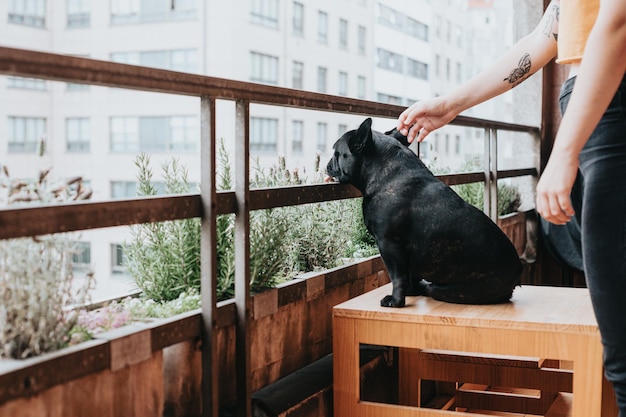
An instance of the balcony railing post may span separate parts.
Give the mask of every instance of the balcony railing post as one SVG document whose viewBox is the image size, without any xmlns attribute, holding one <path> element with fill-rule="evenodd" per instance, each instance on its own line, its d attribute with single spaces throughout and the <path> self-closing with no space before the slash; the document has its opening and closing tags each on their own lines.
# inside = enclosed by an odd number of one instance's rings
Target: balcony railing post
<svg viewBox="0 0 626 417">
<path fill-rule="evenodd" d="M 217 198 L 215 177 L 216 165 L 215 101 L 215 100 L 204 95 L 201 99 L 201 108 L 200 112 L 201 124 L 200 152 L 201 156 L 201 193 L 203 212 L 201 223 L 201 291 L 203 326 L 202 361 L 202 389 L 203 397 L 202 411 L 203 417 L 212 417 L 218 415 L 219 400 L 218 381 L 219 371 L 217 341 L 217 260 L 216 202 Z"/>
<path fill-rule="evenodd" d="M 485 178 L 484 187 L 484 205 L 483 210 L 494 222 L 497 221 L 498 216 L 497 199 L 497 178 L 498 174 L 497 157 L 497 129 L 493 128 L 485 128 L 484 131 L 485 135 L 484 144 L 484 174 Z"/>
<path fill-rule="evenodd" d="M 498 130 L 492 127 L 490 138 L 491 145 L 490 148 L 491 173 L 490 188 L 490 210 L 489 215 L 494 222 L 496 222 L 498 218 L 498 147 Z"/>
<path fill-rule="evenodd" d="M 250 158 L 249 145 L 249 112 L 250 102 L 246 100 L 236 100 L 235 131 L 235 192 L 237 203 L 237 208 L 235 224 L 235 300 L 237 309 L 236 354 L 237 417 L 251 417 L 251 394 L 250 345 L 250 332 L 249 327 L 250 305 L 249 223 L 250 218 L 249 189 L 249 162 Z"/>
</svg>

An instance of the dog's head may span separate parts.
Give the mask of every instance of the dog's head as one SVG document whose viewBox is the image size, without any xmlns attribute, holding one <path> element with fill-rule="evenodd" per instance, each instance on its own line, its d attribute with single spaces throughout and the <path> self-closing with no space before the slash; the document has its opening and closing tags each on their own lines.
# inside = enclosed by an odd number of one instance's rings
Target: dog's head
<svg viewBox="0 0 626 417">
<path fill-rule="evenodd" d="M 327 166 L 327 179 L 333 179 L 341 183 L 348 183 L 359 187 L 362 179 L 361 172 L 364 159 L 372 155 L 376 152 L 376 148 L 383 148 L 386 146 L 396 146 L 394 141 L 385 139 L 385 136 L 394 138 L 404 146 L 409 146 L 407 138 L 395 129 L 382 134 L 371 129 L 372 119 L 368 118 L 361 123 L 358 129 L 348 131 L 339 138 L 334 145 L 334 154 Z"/>
<path fill-rule="evenodd" d="M 373 145 L 372 132 L 371 128 L 372 118 L 368 118 L 355 130 L 351 130 L 343 134 L 336 142 L 333 146 L 334 153 L 327 165 L 327 176 L 341 183 L 349 183 L 358 186 L 363 156 Z"/>
</svg>

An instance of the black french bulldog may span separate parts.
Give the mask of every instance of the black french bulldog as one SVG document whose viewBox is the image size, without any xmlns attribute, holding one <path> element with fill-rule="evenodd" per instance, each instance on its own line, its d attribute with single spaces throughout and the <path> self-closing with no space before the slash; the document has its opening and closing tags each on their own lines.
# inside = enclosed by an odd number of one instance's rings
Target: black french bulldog
<svg viewBox="0 0 626 417">
<path fill-rule="evenodd" d="M 381 299 L 381 306 L 404 307 L 406 295 L 426 295 L 441 301 L 464 304 L 489 304 L 509 302 L 515 287 L 519 285 L 522 268 L 516 249 L 507 237 L 492 220 L 481 211 L 463 200 L 449 187 L 436 178 L 408 146 L 407 138 L 395 129 L 384 134 L 371 129 L 372 120 L 368 118 L 355 130 L 348 131 L 334 145 L 334 154 L 327 166 L 327 175 L 340 182 L 354 185 L 363 195 L 363 213 L 366 226 L 375 239 L 393 286 L 392 294 Z"/>
</svg>

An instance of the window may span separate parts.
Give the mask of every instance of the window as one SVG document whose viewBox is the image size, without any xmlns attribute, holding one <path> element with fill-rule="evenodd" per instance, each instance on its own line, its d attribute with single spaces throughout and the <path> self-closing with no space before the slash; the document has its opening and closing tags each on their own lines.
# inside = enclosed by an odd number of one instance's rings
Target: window
<svg viewBox="0 0 626 417">
<path fill-rule="evenodd" d="M 458 135 L 456 135 L 455 138 L 455 153 L 456 155 L 460 155 L 461 151 L 461 137 Z"/>
<path fill-rule="evenodd" d="M 328 14 L 319 10 L 318 15 L 318 42 L 325 44 L 328 42 Z"/>
<path fill-rule="evenodd" d="M 304 5 L 298 2 L 293 2 L 293 34 L 296 36 L 304 36 Z"/>
<path fill-rule="evenodd" d="M 303 87 L 303 78 L 304 64 L 301 62 L 295 61 L 293 62 L 292 73 L 292 87 L 295 89 L 302 89 Z"/>
<path fill-rule="evenodd" d="M 407 22 L 406 33 L 411 36 L 426 42 L 428 41 L 428 26 L 414 19 L 407 17 Z"/>
<path fill-rule="evenodd" d="M 169 148 L 173 151 L 196 151 L 198 142 L 199 134 L 197 124 L 197 119 L 194 117 L 184 116 L 170 117 L 170 133 Z"/>
<path fill-rule="evenodd" d="M 75 28 L 90 27 L 90 6 L 91 0 L 67 0 L 67 28 Z"/>
<path fill-rule="evenodd" d="M 8 117 L 8 153 L 33 153 L 37 151 L 39 143 L 45 139 L 46 131 L 46 118 L 22 117 Z"/>
<path fill-rule="evenodd" d="M 131 117 L 113 117 L 111 120 L 111 151 L 116 152 L 139 152 L 139 119 Z"/>
<path fill-rule="evenodd" d="M 358 53 L 363 55 L 366 54 L 366 35 L 367 31 L 366 27 L 362 26 L 358 26 Z"/>
<path fill-rule="evenodd" d="M 8 0 L 8 22 L 18 24 L 35 27 L 45 27 L 46 23 L 46 0 Z"/>
<path fill-rule="evenodd" d="M 340 19 L 339 24 L 339 44 L 340 48 L 344 49 L 348 49 L 348 21 L 344 19 Z"/>
<path fill-rule="evenodd" d="M 266 118 L 251 117 L 250 122 L 250 151 L 277 151 L 278 133 L 278 119 Z"/>
<path fill-rule="evenodd" d="M 126 273 L 127 271 L 126 262 L 126 258 L 124 252 L 123 245 L 119 244 L 111 244 L 111 273 Z"/>
<path fill-rule="evenodd" d="M 327 90 L 327 69 L 324 67 L 318 67 L 318 73 L 317 88 L 318 92 L 325 93 Z"/>
<path fill-rule="evenodd" d="M 456 67 L 456 73 L 457 83 L 462 83 L 462 64 L 459 62 L 457 62 Z"/>
<path fill-rule="evenodd" d="M 348 87 L 348 74 L 345 72 L 339 72 L 338 94 L 344 96 L 345 96 L 349 93 L 347 93 Z"/>
<path fill-rule="evenodd" d="M 113 181 L 110 183 L 111 189 L 111 198 L 116 199 L 135 198 L 138 194 L 138 184 L 133 181 Z M 157 195 L 166 195 L 165 182 L 150 182 L 151 186 L 155 189 Z M 193 188 L 194 184 L 190 184 L 190 192 Z"/>
<path fill-rule="evenodd" d="M 391 104 L 400 105 L 402 104 L 402 98 L 397 96 L 390 95 L 382 93 L 378 93 L 377 96 L 377 101 L 379 102 Z"/>
<path fill-rule="evenodd" d="M 425 63 L 409 58 L 407 60 L 407 74 L 412 77 L 424 80 L 428 80 L 428 65 Z"/>
<path fill-rule="evenodd" d="M 326 150 L 327 136 L 327 124 L 322 122 L 318 122 L 317 127 L 317 147 L 318 151 L 323 152 Z"/>
<path fill-rule="evenodd" d="M 74 242 L 74 248 L 72 252 L 72 263 L 73 269 L 78 270 L 86 270 L 91 268 L 91 246 L 89 242 Z"/>
<path fill-rule="evenodd" d="M 7 87 L 10 88 L 32 90 L 37 90 L 44 91 L 47 89 L 45 80 L 36 79 L 34 78 L 16 77 L 12 76 L 7 78 Z"/>
<path fill-rule="evenodd" d="M 367 98 L 366 97 L 366 78 L 363 76 L 358 76 L 357 81 L 357 97 L 361 99 Z"/>
<path fill-rule="evenodd" d="M 111 199 L 131 198 L 137 196 L 137 183 L 133 181 L 111 181 Z"/>
<path fill-rule="evenodd" d="M 66 118 L 66 150 L 69 152 L 90 152 L 90 118 Z"/>
<path fill-rule="evenodd" d="M 378 23 L 399 31 L 403 31 L 404 21 L 404 15 L 400 12 L 381 3 L 378 3 Z"/>
<path fill-rule="evenodd" d="M 439 54 L 436 54 L 435 57 L 435 74 L 438 78 L 440 75 L 440 64 L 441 58 Z"/>
<path fill-rule="evenodd" d="M 188 49 L 183 50 L 146 51 L 138 52 L 133 52 L 111 53 L 111 61 L 134 65 L 138 65 L 157 68 L 183 72 L 198 72 L 197 55 L 196 50 Z"/>
<path fill-rule="evenodd" d="M 338 137 L 340 137 L 345 133 L 347 132 L 348 128 L 346 124 L 339 124 L 338 127 Z"/>
<path fill-rule="evenodd" d="M 446 80 L 449 81 L 450 81 L 451 75 L 451 62 L 449 58 L 447 58 L 446 61 Z"/>
<path fill-rule="evenodd" d="M 403 62 L 404 58 L 403 56 L 381 48 L 377 48 L 377 57 L 378 61 L 377 66 L 384 69 L 399 73 L 403 73 Z"/>
<path fill-rule="evenodd" d="M 250 11 L 251 21 L 254 23 L 273 28 L 278 28 L 278 0 L 251 0 L 251 7 Z"/>
<path fill-rule="evenodd" d="M 121 24 L 178 20 L 192 19 L 196 18 L 197 12 L 196 0 L 153 0 L 147 1 L 143 0 L 111 0 L 111 24 Z"/>
<path fill-rule="evenodd" d="M 111 152 L 191 152 L 197 149 L 199 140 L 198 131 L 198 122 L 196 116 L 181 116 L 169 117 L 111 117 Z"/>
<path fill-rule="evenodd" d="M 276 85 L 278 84 L 278 68 L 279 60 L 277 57 L 253 52 L 250 53 L 251 60 L 251 73 L 250 77 L 251 81 Z"/>
<path fill-rule="evenodd" d="M 295 119 L 292 123 L 292 152 L 302 152 L 303 148 L 303 121 L 295 121 Z"/>
</svg>

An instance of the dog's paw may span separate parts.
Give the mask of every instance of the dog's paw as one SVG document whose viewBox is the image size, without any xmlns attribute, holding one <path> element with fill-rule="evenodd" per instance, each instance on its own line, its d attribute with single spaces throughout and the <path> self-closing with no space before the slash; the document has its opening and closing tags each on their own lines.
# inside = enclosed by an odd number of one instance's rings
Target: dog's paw
<svg viewBox="0 0 626 417">
<path fill-rule="evenodd" d="M 400 307 L 404 307 L 406 301 L 402 300 L 396 300 L 392 295 L 388 295 L 383 298 L 380 303 L 382 307 L 392 307 L 396 308 Z"/>
</svg>

